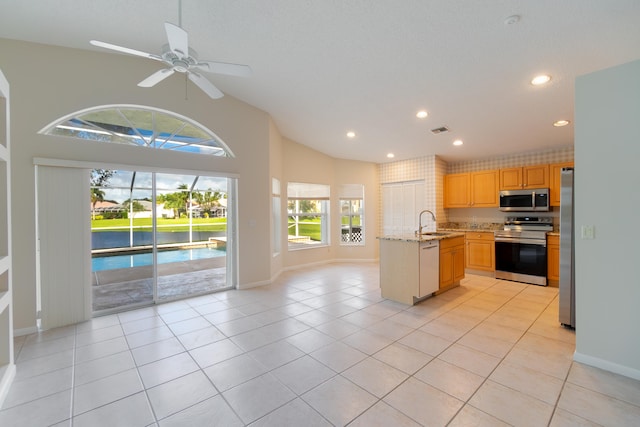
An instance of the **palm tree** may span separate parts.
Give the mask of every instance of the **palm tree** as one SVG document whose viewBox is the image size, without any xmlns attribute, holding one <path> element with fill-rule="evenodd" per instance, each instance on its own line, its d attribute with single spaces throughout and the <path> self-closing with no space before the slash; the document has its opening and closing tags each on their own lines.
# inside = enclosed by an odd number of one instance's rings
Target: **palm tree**
<svg viewBox="0 0 640 427">
<path fill-rule="evenodd" d="M 100 202 L 104 201 L 104 197 L 105 195 L 104 191 L 103 191 L 98 188 L 92 187 L 91 190 L 92 215 L 92 219 L 95 220 L 95 207 L 98 202 Z"/>
<path fill-rule="evenodd" d="M 214 191 L 210 188 L 203 193 L 194 193 L 196 199 L 205 213 L 212 214 L 212 210 L 220 205 L 219 201 L 223 194 L 219 191 Z"/>
<path fill-rule="evenodd" d="M 179 219 L 180 215 L 180 211 L 182 210 L 186 211 L 189 198 L 189 193 L 188 188 L 186 184 L 181 184 L 177 187 L 182 191 L 160 195 L 156 198 L 158 202 L 163 202 L 165 207 L 174 210 L 174 217 Z"/>
</svg>

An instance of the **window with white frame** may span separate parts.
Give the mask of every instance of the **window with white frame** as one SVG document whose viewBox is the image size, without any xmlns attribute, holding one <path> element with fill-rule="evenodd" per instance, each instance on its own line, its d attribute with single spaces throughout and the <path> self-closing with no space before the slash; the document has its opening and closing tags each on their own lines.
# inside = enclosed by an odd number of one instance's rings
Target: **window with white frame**
<svg viewBox="0 0 640 427">
<path fill-rule="evenodd" d="M 274 257 L 281 252 L 281 196 L 280 181 L 276 178 L 272 178 L 272 234 L 272 253 Z"/>
<path fill-rule="evenodd" d="M 364 233 L 365 229 L 364 218 L 364 186 L 361 184 L 346 184 L 340 186 L 339 193 L 341 217 L 341 230 L 340 245 L 365 245 Z"/>
<path fill-rule="evenodd" d="M 287 189 L 288 231 L 288 249 L 300 249 L 329 244 L 329 205 L 330 189 L 329 185 L 304 183 L 288 182 Z"/>
</svg>

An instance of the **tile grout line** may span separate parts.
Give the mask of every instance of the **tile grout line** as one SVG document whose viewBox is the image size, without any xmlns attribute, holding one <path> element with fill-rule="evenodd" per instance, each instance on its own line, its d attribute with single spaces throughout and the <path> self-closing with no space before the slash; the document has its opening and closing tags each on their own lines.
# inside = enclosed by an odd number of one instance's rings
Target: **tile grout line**
<svg viewBox="0 0 640 427">
<path fill-rule="evenodd" d="M 70 398 L 69 419 L 70 423 L 70 427 L 73 427 L 74 421 L 73 421 L 75 389 L 75 379 L 76 363 L 77 339 L 78 329 L 75 325 L 74 333 L 74 337 L 72 357 L 71 383 Z"/>
<path fill-rule="evenodd" d="M 480 385 L 475 390 L 456 414 L 447 424 L 448 425 L 469 402 L 477 393 L 480 389 L 489 379 L 489 378 L 495 371 L 504 361 L 508 355 L 512 352 L 515 347 L 522 339 L 544 312 L 553 302 L 556 298 L 554 297 L 550 302 L 545 305 L 545 308 L 540 311 L 540 312 L 518 339 L 511 347 L 507 353 L 505 354 L 491 371 L 484 379 Z M 511 301 L 527 289 L 528 288 L 524 287 L 519 292 L 515 294 L 508 300 L 494 311 L 494 313 Z M 554 411 L 552 411 L 548 424 L 552 420 Z M 486 412 L 482 410 L 471 405 L 473 407 L 481 412 L 486 413 Z M 504 386 L 510 389 L 515 391 L 519 391 L 507 386 Z M 491 414 L 486 414 L 498 419 L 499 418 Z M 507 420 L 499 420 L 509 424 Z M 468 331 L 467 333 L 476 328 L 475 327 Z M 531 397 L 535 399 L 532 395 Z"/>
<path fill-rule="evenodd" d="M 521 290 L 512 296 L 506 301 L 501 305 L 495 309 L 488 315 L 483 318 L 473 327 L 459 337 L 434 357 L 433 356 L 431 360 L 414 372 L 414 374 L 410 374 L 404 381 L 399 384 L 393 389 L 387 393 L 382 397 L 377 399 L 372 405 L 365 409 L 362 413 L 367 411 L 381 401 L 390 393 L 401 385 L 405 383 L 409 378 L 414 377 L 415 373 L 422 369 L 430 363 L 434 359 L 435 359 L 454 344 L 459 343 L 459 340 L 465 336 L 480 325 L 484 323 L 490 316 L 494 314 L 503 307 L 519 295 L 523 293 L 526 288 L 522 288 Z M 411 331 L 400 337 L 392 341 L 384 347 L 376 351 L 376 353 L 390 346 L 395 343 L 398 343 L 400 339 L 418 330 L 428 324 L 442 317 L 446 314 L 451 312 L 465 303 L 485 292 L 489 289 L 498 283 L 494 283 L 491 287 L 485 288 L 476 294 L 448 308 L 444 311 L 440 313 L 435 317 L 431 318 L 427 321 L 421 324 L 417 327 L 411 327 Z M 554 299 L 551 300 L 540 312 L 525 331 L 524 331 L 520 337 L 512 346 L 512 348 L 517 344 L 532 327 L 535 323 L 544 313 L 547 308 L 553 303 Z M 75 372 L 77 344 L 77 337 L 78 331 L 76 328 L 74 339 L 73 365 L 72 378 L 72 390 L 76 389 L 75 388 Z M 375 325 L 375 323 L 367 327 L 363 327 L 357 324 L 352 324 L 358 327 L 358 331 L 352 333 L 340 339 L 334 339 L 334 342 L 343 342 L 344 339 L 356 333 L 363 331 L 367 331 L 374 334 L 376 333 L 373 330 L 367 329 Z M 155 315 L 157 315 L 162 320 L 164 324 L 171 332 L 173 337 L 179 341 L 184 351 L 188 353 L 189 351 L 184 346 L 175 332 L 171 329 L 169 325 L 159 313 Z M 348 381 L 366 392 L 372 394 L 357 384 L 354 383 L 348 378 L 342 375 L 346 369 L 340 373 L 337 373 L 330 378 L 326 380 L 322 383 L 315 386 L 317 387 L 335 377 L 340 376 L 347 381 Z M 259 419 L 271 413 L 294 400 L 298 398 L 306 402 L 301 396 L 294 392 L 293 393 L 296 397 L 285 403 L 277 408 L 275 408 L 268 413 L 257 419 Z M 376 323 L 382 322 L 388 320 L 394 316 L 398 314 L 407 312 L 407 308 L 394 313 L 390 315 L 384 316 L 380 321 Z M 350 313 L 355 313 L 359 311 L 363 312 L 368 307 L 374 306 L 380 304 L 384 302 L 384 300 L 382 301 L 373 302 L 366 307 L 360 308 Z M 138 370 L 138 366 L 136 364 L 136 369 L 144 390 L 147 397 L 147 402 L 150 406 L 150 401 L 149 397 L 147 393 L 147 389 L 141 379 L 140 374 Z M 506 355 L 502 357 L 501 361 L 496 366 L 488 375 L 478 389 L 484 384 L 493 371 L 497 368 L 504 359 L 511 352 L 509 351 Z M 226 400 L 219 390 L 218 392 L 224 400 L 228 407 L 232 409 L 235 415 L 240 419 L 241 419 L 230 404 Z M 307 328 L 305 330 L 314 330 L 325 335 L 324 333 L 316 329 L 316 327 L 302 322 Z M 217 326 L 211 322 L 202 314 L 196 310 L 194 310 L 198 313 L 197 317 L 204 318 L 210 324 L 214 327 Z M 270 305 L 264 312 L 277 309 L 280 309 L 284 306 L 271 307 Z M 127 344 L 128 350 L 131 354 L 132 351 L 127 340 L 126 339 L 126 335 L 123 330 L 123 336 Z M 286 339 L 297 334 L 296 334 L 278 339 L 278 340 L 274 342 L 286 342 Z M 307 356 L 312 357 L 315 361 L 316 359 L 307 352 L 303 352 L 303 354 L 298 358 L 293 360 L 296 360 L 302 357 Z M 304 304 L 303 302 L 296 300 L 292 300 L 287 304 L 299 303 Z M 287 314 L 287 319 L 295 319 L 295 316 Z M 365 353 L 367 358 L 376 358 L 371 354 Z M 243 353 L 251 357 L 253 356 L 249 355 L 250 351 L 245 351 L 243 348 Z M 152 414 L 154 415 L 154 419 L 158 422 L 157 418 L 151 406 Z M 204 373 L 204 370 L 195 362 L 198 366 L 198 370 Z M 336 316 L 334 320 L 340 319 L 347 315 L 344 315 L 337 317 Z M 264 347 L 274 343 L 269 343 L 255 349 L 254 350 Z M 122 320 L 118 317 L 119 324 L 122 329 Z M 269 373 L 278 368 L 274 368 L 261 375 Z M 464 403 L 463 407 L 464 407 L 475 393 Z M 311 307 L 311 310 L 320 310 L 319 308 L 315 308 Z M 317 411 L 313 406 L 309 405 L 316 413 Z M 363 298 L 359 295 L 354 295 L 351 297 L 358 297 Z M 232 339 L 224 334 L 225 339 Z M 217 390 L 214 383 L 212 383 L 213 387 Z M 73 405 L 73 393 L 72 396 L 72 400 L 71 404 Z M 362 414 L 358 414 L 354 419 L 355 419 Z M 324 416 L 318 412 L 318 414 L 324 418 Z M 387 364 L 385 363 L 387 362 L 381 361 L 379 362 Z M 211 384 L 211 379 L 207 377 Z M 267 324 L 271 324 L 277 322 L 272 322 Z M 193 309 L 193 305 L 189 307 Z M 317 361 L 321 364 L 323 362 Z M 409 415 L 403 414 L 407 417 Z M 259 363 L 259 360 L 255 360 Z M 566 383 L 566 377 L 565 379 L 565 385 Z M 262 313 L 262 311 L 257 313 Z M 410 313 L 412 315 L 416 314 Z M 346 345 L 350 344 L 344 343 Z M 440 308 L 435 309 L 439 310 Z M 22 347 L 19 349 L 22 350 Z M 301 333 L 301 331 L 297 333 Z M 421 381 L 417 379 L 417 377 L 416 380 Z M 285 387 L 287 386 L 283 384 Z M 194 405 L 188 406 L 190 407 Z M 352 323 L 348 321 L 347 322 Z"/>
</svg>

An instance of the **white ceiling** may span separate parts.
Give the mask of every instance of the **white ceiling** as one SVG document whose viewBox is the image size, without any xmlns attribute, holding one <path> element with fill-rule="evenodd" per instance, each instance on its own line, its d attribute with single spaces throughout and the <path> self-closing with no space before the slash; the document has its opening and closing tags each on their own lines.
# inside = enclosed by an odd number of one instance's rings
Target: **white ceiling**
<svg viewBox="0 0 640 427">
<path fill-rule="evenodd" d="M 249 64 L 255 74 L 248 79 L 217 75 L 207 75 L 222 91 L 270 113 L 284 136 L 335 157 L 387 163 L 386 153 L 394 152 L 397 160 L 436 154 L 451 162 L 572 145 L 574 124 L 559 129 L 551 125 L 556 119 L 573 119 L 574 77 L 640 58 L 640 0 L 214 0 L 183 0 L 182 27 L 189 32 L 190 44 L 202 59 Z M 158 54 L 166 40 L 163 21 L 179 24 L 178 0 L 57 0 L 46 1 L 0 0 L 0 37 L 105 52 L 88 44 L 94 39 Z M 538 73 L 549 73 L 554 79 L 545 87 L 533 87 L 528 81 Z M 446 125 L 452 131 L 434 136 L 430 129 Z M 419 109 L 427 109 L 429 117 L 420 121 L 414 116 Z M 520 15 L 519 23 L 506 25 L 506 17 Z M 351 141 L 345 135 L 350 129 L 358 135 Z M 463 139 L 464 146 L 452 146 L 453 139 Z M 162 83 L 148 90 L 162 91 Z"/>
</svg>

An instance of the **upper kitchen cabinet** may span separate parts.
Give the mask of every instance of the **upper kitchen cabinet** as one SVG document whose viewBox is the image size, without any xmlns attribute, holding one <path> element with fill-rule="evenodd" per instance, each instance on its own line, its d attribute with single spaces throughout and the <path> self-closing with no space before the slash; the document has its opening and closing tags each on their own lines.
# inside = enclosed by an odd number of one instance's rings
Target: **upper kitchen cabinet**
<svg viewBox="0 0 640 427">
<path fill-rule="evenodd" d="M 470 177 L 471 183 L 471 207 L 497 207 L 499 204 L 499 175 L 498 170 L 485 170 L 477 172 L 473 172 Z"/>
<path fill-rule="evenodd" d="M 527 166 L 514 168 L 500 169 L 500 190 L 513 190 L 539 188 L 549 188 L 549 167 L 548 163 L 543 165 Z"/>
<path fill-rule="evenodd" d="M 449 174 L 444 176 L 444 208 L 464 208 L 469 207 L 470 201 L 470 173 L 461 173 L 459 174 Z"/>
<path fill-rule="evenodd" d="M 550 206 L 560 206 L 561 175 L 560 175 L 562 168 L 574 166 L 574 162 L 566 162 L 562 163 L 552 164 L 550 166 Z"/>
<path fill-rule="evenodd" d="M 498 207 L 498 191 L 499 177 L 498 170 L 485 170 L 476 172 L 444 175 L 444 208 L 489 207 Z"/>
</svg>

